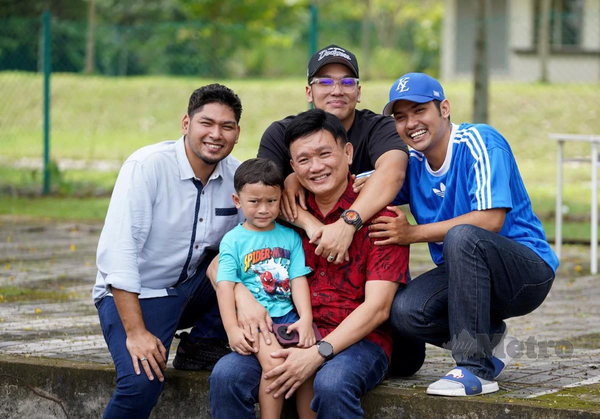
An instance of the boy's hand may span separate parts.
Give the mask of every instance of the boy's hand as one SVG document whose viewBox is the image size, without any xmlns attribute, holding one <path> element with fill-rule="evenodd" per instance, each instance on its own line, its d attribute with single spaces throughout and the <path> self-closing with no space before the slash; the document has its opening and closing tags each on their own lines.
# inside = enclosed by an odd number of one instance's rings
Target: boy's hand
<svg viewBox="0 0 600 419">
<path fill-rule="evenodd" d="M 227 331 L 229 342 L 231 349 L 238 353 L 242 355 L 249 355 L 255 352 L 252 345 L 250 341 L 251 335 L 243 329 L 239 327 L 235 327 Z"/>
<path fill-rule="evenodd" d="M 371 171 L 361 173 L 361 174 L 356 175 L 352 175 L 353 185 L 353 190 L 355 193 L 359 193 L 363 188 L 366 182 L 374 171 L 375 170 L 371 170 Z"/>
<path fill-rule="evenodd" d="M 307 348 L 313 346 L 316 342 L 314 331 L 312 327 L 312 319 L 302 319 L 302 318 L 291 325 L 287 329 L 288 333 L 294 330 L 298 332 L 299 336 L 299 342 L 297 346 L 303 348 Z"/>
</svg>

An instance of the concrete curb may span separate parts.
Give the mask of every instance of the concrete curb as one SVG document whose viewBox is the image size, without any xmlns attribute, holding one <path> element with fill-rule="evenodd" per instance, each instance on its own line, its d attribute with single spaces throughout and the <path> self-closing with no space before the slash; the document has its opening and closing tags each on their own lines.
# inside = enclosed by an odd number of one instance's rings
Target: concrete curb
<svg viewBox="0 0 600 419">
<path fill-rule="evenodd" d="M 115 372 L 112 366 L 43 358 L 8 356 L 0 356 L 0 417 L 8 419 L 13 418 L 41 419 L 67 417 L 58 403 L 35 394 L 28 386 L 62 402 L 69 418 L 83 418 L 100 417 L 114 389 Z M 527 418 L 538 419 L 555 418 L 559 419 L 574 418 L 583 419 L 600 417 L 600 410 L 592 411 L 534 406 L 521 400 L 515 401 L 490 397 L 449 398 L 427 396 L 422 388 L 408 390 L 382 385 L 370 392 L 362 401 L 366 418 L 470 418 Z M 210 418 L 208 391 L 208 372 L 191 373 L 169 369 L 166 374 L 168 384 L 151 417 Z M 295 418 L 293 406 L 287 406 L 283 418 Z"/>
</svg>

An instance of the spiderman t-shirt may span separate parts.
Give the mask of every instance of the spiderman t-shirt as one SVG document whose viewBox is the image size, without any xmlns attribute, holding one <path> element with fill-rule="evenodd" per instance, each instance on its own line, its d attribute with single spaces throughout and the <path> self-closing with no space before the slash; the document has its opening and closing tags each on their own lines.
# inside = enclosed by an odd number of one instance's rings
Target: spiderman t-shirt
<svg viewBox="0 0 600 419">
<path fill-rule="evenodd" d="M 226 234 L 220 243 L 219 264 L 217 282 L 223 281 L 240 282 L 244 284 L 254 296 L 268 311 L 271 317 L 280 317 L 290 312 L 294 307 L 291 299 L 290 282 L 295 278 L 309 274 L 310 270 L 305 264 L 305 257 L 300 236 L 293 230 L 274 222 L 275 227 L 268 231 L 250 231 L 239 225 Z"/>
</svg>

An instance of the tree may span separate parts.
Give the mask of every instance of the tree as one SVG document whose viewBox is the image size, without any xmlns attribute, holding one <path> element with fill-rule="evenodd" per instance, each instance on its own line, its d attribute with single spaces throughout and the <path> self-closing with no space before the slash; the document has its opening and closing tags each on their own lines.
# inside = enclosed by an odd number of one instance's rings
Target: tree
<svg viewBox="0 0 600 419">
<path fill-rule="evenodd" d="M 549 79 L 548 76 L 548 65 L 549 43 L 550 35 L 549 37 L 550 18 L 551 0 L 541 0 L 541 4 L 540 29 L 538 39 L 538 51 L 541 69 L 540 76 L 540 82 L 547 83 Z"/>
<path fill-rule="evenodd" d="M 489 81 L 488 47 L 487 46 L 487 25 L 490 15 L 490 7 L 489 0 L 474 0 L 476 23 L 475 46 L 474 75 L 473 121 L 476 123 L 488 123 Z"/>
<path fill-rule="evenodd" d="M 96 16 L 96 5 L 95 0 L 89 0 L 88 11 L 88 22 L 86 43 L 85 64 L 84 73 L 90 74 L 95 72 L 95 38 Z"/>
</svg>

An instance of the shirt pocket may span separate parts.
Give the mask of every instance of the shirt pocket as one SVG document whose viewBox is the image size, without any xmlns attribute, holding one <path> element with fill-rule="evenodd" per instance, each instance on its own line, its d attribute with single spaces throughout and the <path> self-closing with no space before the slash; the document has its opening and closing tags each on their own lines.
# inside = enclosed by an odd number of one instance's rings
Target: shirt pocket
<svg viewBox="0 0 600 419">
<path fill-rule="evenodd" d="M 236 216 L 238 213 L 238 209 L 235 207 L 226 207 L 224 208 L 215 208 L 215 215 L 216 217 L 229 216 Z"/>
<path fill-rule="evenodd" d="M 206 239 L 210 243 L 209 247 L 218 248 L 220 242 L 224 235 L 232 229 L 239 223 L 238 210 L 236 207 L 216 207 L 214 210 L 214 220 L 208 233 Z"/>
</svg>

